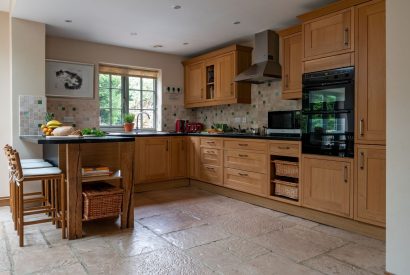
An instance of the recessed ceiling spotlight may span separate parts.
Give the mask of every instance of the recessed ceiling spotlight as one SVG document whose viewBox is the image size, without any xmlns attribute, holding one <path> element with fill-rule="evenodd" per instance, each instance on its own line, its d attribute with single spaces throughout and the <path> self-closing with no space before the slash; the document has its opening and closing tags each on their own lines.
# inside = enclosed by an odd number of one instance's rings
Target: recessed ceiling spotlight
<svg viewBox="0 0 410 275">
<path fill-rule="evenodd" d="M 241 23 L 240 21 L 237 21 L 233 22 L 233 24 L 237 25 Z"/>
<path fill-rule="evenodd" d="M 66 19 L 65 22 L 68 23 L 72 23 L 72 20 L 68 19 Z"/>
<path fill-rule="evenodd" d="M 174 4 L 173 9 L 177 10 L 183 8 L 179 5 L 175 5 Z"/>
<path fill-rule="evenodd" d="M 188 42 L 184 42 L 183 45 L 189 45 L 189 43 Z"/>
<path fill-rule="evenodd" d="M 132 36 L 136 36 L 137 34 L 137 32 L 131 32 L 130 35 Z"/>
<path fill-rule="evenodd" d="M 162 48 L 163 46 L 164 45 L 156 44 L 158 45 L 154 45 L 153 48 Z"/>
</svg>

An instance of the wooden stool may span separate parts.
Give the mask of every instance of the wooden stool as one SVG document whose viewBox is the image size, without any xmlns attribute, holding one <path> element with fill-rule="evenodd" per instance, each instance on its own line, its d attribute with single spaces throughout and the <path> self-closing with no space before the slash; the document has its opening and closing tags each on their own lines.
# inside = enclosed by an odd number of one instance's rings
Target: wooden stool
<svg viewBox="0 0 410 275">
<path fill-rule="evenodd" d="M 19 154 L 16 150 L 11 150 L 11 159 L 14 188 L 14 203 L 13 207 L 16 214 L 16 218 L 17 232 L 19 236 L 19 243 L 21 247 L 24 246 L 24 226 L 29 225 L 48 222 L 56 223 L 61 222 L 62 238 L 66 238 L 66 225 L 65 212 L 66 188 L 64 175 L 60 169 L 56 167 L 41 168 L 33 169 L 22 169 Z M 27 182 L 31 182 L 34 181 L 41 181 L 45 183 L 46 192 L 50 191 L 51 194 L 50 201 L 46 200 L 43 205 L 32 207 L 25 207 L 25 204 L 35 202 L 37 200 L 28 199 L 24 199 L 24 187 Z M 42 214 L 51 214 L 50 218 L 36 220 L 25 222 L 24 217 L 29 215 Z"/>
</svg>

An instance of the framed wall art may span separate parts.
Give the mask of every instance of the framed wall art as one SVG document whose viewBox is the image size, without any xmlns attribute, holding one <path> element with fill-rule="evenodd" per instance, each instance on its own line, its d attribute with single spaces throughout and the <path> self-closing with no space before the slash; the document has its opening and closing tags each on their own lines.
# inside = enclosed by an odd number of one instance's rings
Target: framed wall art
<svg viewBox="0 0 410 275">
<path fill-rule="evenodd" d="M 52 60 L 46 60 L 46 96 L 49 97 L 83 98 L 94 98 L 94 64 L 89 64 Z"/>
</svg>

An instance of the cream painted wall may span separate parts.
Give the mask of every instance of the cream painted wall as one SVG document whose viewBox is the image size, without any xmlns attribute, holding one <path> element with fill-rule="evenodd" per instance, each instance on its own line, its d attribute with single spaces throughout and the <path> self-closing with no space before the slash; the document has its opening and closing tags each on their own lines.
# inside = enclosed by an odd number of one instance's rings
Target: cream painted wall
<svg viewBox="0 0 410 275">
<path fill-rule="evenodd" d="M 410 270 L 410 240 L 409 236 L 410 228 L 410 164 L 409 166 L 410 152 L 409 138 L 410 132 L 410 110 L 409 106 L 410 102 L 410 83 L 409 78 L 410 72 L 409 68 L 410 60 L 410 35 L 406 30 L 410 25 L 410 1 L 406 0 L 387 0 L 387 103 L 387 255 L 386 268 L 388 272 L 399 275 L 409 274 Z"/>
<path fill-rule="evenodd" d="M 12 143 L 11 122 L 11 36 L 10 17 L 8 12 L 0 12 L 0 41 L 2 41 L 0 44 L 0 94 L 1 98 L 0 105 L 0 129 L 3 129 L 2 133 L 0 136 L 0 146 Z M 0 197 L 5 197 L 9 195 L 8 176 L 7 161 L 2 151 L 0 154 Z"/>
<path fill-rule="evenodd" d="M 77 40 L 54 37 L 46 37 L 46 58 L 51 59 L 88 63 L 94 64 L 97 72 L 99 63 L 103 63 L 117 65 L 122 65 L 161 70 L 161 83 L 158 84 L 159 92 L 163 86 L 183 87 L 183 67 L 181 63 L 183 58 L 179 56 L 120 47 Z M 81 100 L 83 104 L 85 101 L 90 110 L 95 110 L 89 114 L 85 113 L 85 119 L 91 116 L 91 120 L 88 122 L 90 126 L 98 126 L 98 111 L 99 103 L 98 98 L 97 79 L 98 75 L 96 72 L 95 77 L 95 98 L 92 100 Z M 183 106 L 183 95 L 179 96 L 175 99 L 167 94 L 162 93 L 162 105 L 168 105 L 171 101 L 173 105 Z M 60 104 L 72 105 L 79 101 L 78 99 L 55 99 L 49 98 L 48 102 L 53 105 Z"/>
<path fill-rule="evenodd" d="M 19 137 L 19 95 L 45 95 L 45 24 L 13 18 L 12 21 L 12 94 L 13 92 L 12 102 L 13 146 L 19 151 L 22 158 L 35 157 L 42 157 L 42 149 L 41 145 L 37 145 L 21 141 Z"/>
</svg>

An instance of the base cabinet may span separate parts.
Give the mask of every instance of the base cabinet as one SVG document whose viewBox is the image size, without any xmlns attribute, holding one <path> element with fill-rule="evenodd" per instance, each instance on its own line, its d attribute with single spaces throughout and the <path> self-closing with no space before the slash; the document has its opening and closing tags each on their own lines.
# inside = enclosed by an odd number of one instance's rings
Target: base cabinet
<svg viewBox="0 0 410 275">
<path fill-rule="evenodd" d="M 355 219 L 361 221 L 372 224 L 385 227 L 386 217 L 386 150 L 384 146 L 358 145 L 356 151 L 358 160 L 356 164 L 356 169 L 357 177 L 355 191 Z"/>
<path fill-rule="evenodd" d="M 200 138 L 198 137 L 188 137 L 187 144 L 188 142 L 188 172 L 189 178 L 197 180 L 200 180 Z"/>
<path fill-rule="evenodd" d="M 186 178 L 188 175 L 187 166 L 188 148 L 187 144 L 186 139 L 185 137 L 174 137 L 170 138 L 170 140 L 171 145 L 170 157 L 171 163 L 170 161 L 171 171 L 171 178 L 175 179 L 180 178 Z"/>
<path fill-rule="evenodd" d="M 306 207 L 346 217 L 352 217 L 352 190 L 353 184 L 352 161 L 344 159 L 328 157 L 314 156 L 303 156 L 302 165 L 303 173 L 303 196 L 302 205 Z"/>
</svg>

